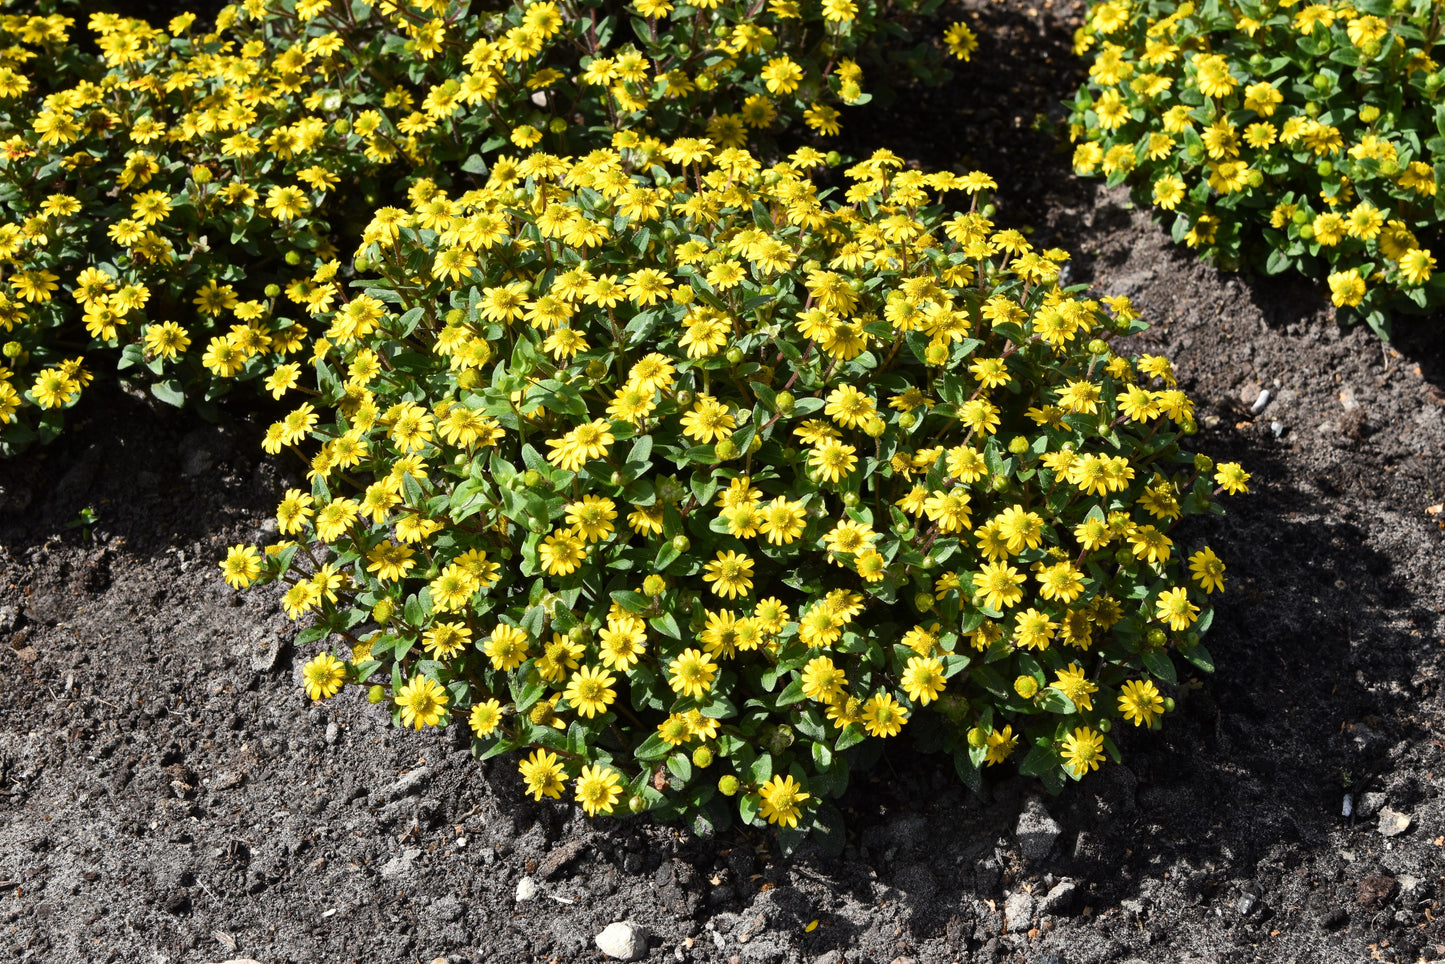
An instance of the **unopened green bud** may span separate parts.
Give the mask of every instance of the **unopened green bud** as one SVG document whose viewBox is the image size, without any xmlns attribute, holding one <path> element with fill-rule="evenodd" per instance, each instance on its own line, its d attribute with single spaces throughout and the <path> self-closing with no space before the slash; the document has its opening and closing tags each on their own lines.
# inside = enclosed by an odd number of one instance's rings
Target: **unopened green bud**
<svg viewBox="0 0 1445 964">
<path fill-rule="evenodd" d="M 881 437 L 886 431 L 886 422 L 879 416 L 875 414 L 869 416 L 866 420 L 863 427 L 864 432 L 868 437 L 876 439 Z"/>
<path fill-rule="evenodd" d="M 900 428 L 905 429 L 911 429 L 917 422 L 917 417 L 911 412 L 904 412 L 898 416 L 897 422 Z"/>
<path fill-rule="evenodd" d="M 446 324 L 453 325 L 459 324 L 466 319 L 466 313 L 463 309 L 457 308 L 452 308 L 447 311 L 445 315 Z"/>
<path fill-rule="evenodd" d="M 386 625 L 391 619 L 394 613 L 395 607 L 395 603 L 390 598 L 385 598 L 378 601 L 373 607 L 371 613 L 371 617 L 373 621 L 380 625 Z"/>
<path fill-rule="evenodd" d="M 739 450 L 735 442 L 730 439 L 724 439 L 715 443 L 714 449 L 716 457 L 720 460 L 727 460 L 735 458 L 739 455 Z"/>
<path fill-rule="evenodd" d="M 776 394 L 776 403 L 778 412 L 784 415 L 789 414 L 793 409 L 796 402 L 795 396 L 791 392 L 783 391 Z"/>
<path fill-rule="evenodd" d="M 264 290 L 264 294 L 269 298 L 277 298 L 281 293 L 281 287 L 275 283 L 267 284 Z"/>
<path fill-rule="evenodd" d="M 771 729 L 766 739 L 769 750 L 776 755 L 781 754 L 794 744 L 795 737 L 791 727 L 785 724 L 781 724 Z"/>
<path fill-rule="evenodd" d="M 287 265 L 296 266 L 300 264 L 302 259 L 301 253 L 295 250 L 290 250 L 285 253 L 284 260 Z"/>
<path fill-rule="evenodd" d="M 364 273 L 370 270 L 371 266 L 370 260 L 364 257 L 357 257 L 354 261 L 354 267 L 357 272 Z"/>
<path fill-rule="evenodd" d="M 702 769 L 709 767 L 713 761 L 713 754 L 712 750 L 705 746 L 699 746 L 692 752 L 692 761 L 695 766 Z"/>
<path fill-rule="evenodd" d="M 639 794 L 629 797 L 628 806 L 629 811 L 635 814 L 640 814 L 648 809 L 648 803 L 645 797 Z"/>
<path fill-rule="evenodd" d="M 1201 453 L 1195 455 L 1193 459 L 1193 465 L 1196 471 L 1202 474 L 1212 471 L 1214 463 L 1211 457 Z"/>
<path fill-rule="evenodd" d="M 721 777 L 718 782 L 718 791 L 727 797 L 735 796 L 739 789 L 739 782 L 738 777 L 728 774 Z"/>
<path fill-rule="evenodd" d="M 1025 699 L 1030 699 L 1038 692 L 1039 686 L 1037 681 L 1034 677 L 1027 675 L 1021 675 L 1014 680 L 1013 688 L 1018 695 Z"/>
<path fill-rule="evenodd" d="M 674 537 L 671 543 L 672 547 L 676 552 L 683 553 L 687 552 L 691 547 L 690 539 L 684 535 L 679 535 Z"/>
<path fill-rule="evenodd" d="M 935 599 L 932 593 L 922 592 L 915 595 L 914 600 L 915 609 L 921 613 L 929 612 L 934 607 Z"/>
<path fill-rule="evenodd" d="M 380 685 L 373 685 L 369 688 L 367 698 L 369 703 L 374 705 L 379 704 L 385 700 L 385 689 Z"/>
<path fill-rule="evenodd" d="M 192 179 L 196 184 L 201 185 L 209 183 L 213 180 L 214 175 L 210 169 L 202 165 L 197 165 L 192 167 L 191 174 Z"/>
<path fill-rule="evenodd" d="M 1009 442 L 1008 449 L 1011 454 L 1018 456 L 1022 456 L 1030 450 L 1031 444 L 1027 438 L 1023 436 L 1016 436 Z"/>
<path fill-rule="evenodd" d="M 1149 645 L 1156 648 L 1163 647 L 1167 641 L 1167 636 L 1163 629 L 1156 627 L 1151 627 L 1146 634 L 1146 638 Z"/>
<path fill-rule="evenodd" d="M 1118 549 L 1115 553 L 1115 562 L 1119 565 L 1123 566 L 1128 565 L 1134 561 L 1134 555 L 1131 549 L 1126 547 Z"/>
<path fill-rule="evenodd" d="M 591 379 L 599 380 L 606 376 L 608 370 L 605 362 L 597 358 L 590 359 L 586 367 L 586 376 Z"/>
<path fill-rule="evenodd" d="M 568 634 L 569 641 L 574 644 L 584 645 L 591 641 L 592 634 L 589 628 L 583 624 L 572 627 Z"/>
<path fill-rule="evenodd" d="M 349 133 L 351 129 L 351 124 L 348 118 L 343 117 L 338 119 L 333 123 L 332 128 L 335 133 L 339 135 L 345 135 Z"/>
<path fill-rule="evenodd" d="M 1096 725 L 1098 732 L 1106 734 L 1112 730 L 1112 721 L 1106 718 L 1099 721 Z"/>
<path fill-rule="evenodd" d="M 12 360 L 18 358 L 24 351 L 23 345 L 19 342 L 13 340 L 6 343 L 3 347 L 3 356 Z"/>
<path fill-rule="evenodd" d="M 738 365 L 744 360 L 744 352 L 739 348 L 735 346 L 727 350 L 725 354 L 726 361 L 731 365 Z"/>
<path fill-rule="evenodd" d="M 556 117 L 551 120 L 548 125 L 550 131 L 555 134 L 560 134 L 565 132 L 567 128 L 567 123 L 564 118 Z"/>
<path fill-rule="evenodd" d="M 691 390 L 682 390 L 676 393 L 676 402 L 679 407 L 686 408 L 690 407 L 694 404 L 695 396 Z"/>
<path fill-rule="evenodd" d="M 860 502 L 860 497 L 858 493 L 849 491 L 843 495 L 842 500 L 845 507 L 850 508 L 855 508 Z"/>
<path fill-rule="evenodd" d="M 919 561 L 919 567 L 924 570 L 932 570 L 937 564 L 936 558 L 932 554 L 926 555 Z"/>
<path fill-rule="evenodd" d="M 1166 712 L 1171 712 L 1175 710 L 1176 703 L 1173 697 L 1165 696 L 1163 702 L 1163 707 Z"/>
<path fill-rule="evenodd" d="M 988 732 L 981 727 L 974 727 L 969 730 L 967 736 L 968 742 L 972 747 L 979 748 L 987 746 L 988 742 Z"/>
<path fill-rule="evenodd" d="M 1092 339 L 1087 346 L 1087 350 L 1094 355 L 1104 355 L 1108 353 L 1109 349 L 1108 343 L 1102 339 Z"/>
<path fill-rule="evenodd" d="M 667 590 L 667 580 L 661 575 L 655 573 L 649 575 L 644 579 L 643 586 L 643 591 L 645 595 L 655 597 L 660 595 Z"/>
<path fill-rule="evenodd" d="M 1002 492 L 1008 489 L 1010 483 L 1008 477 L 1004 475 L 991 476 L 990 487 L 996 492 Z"/>
</svg>

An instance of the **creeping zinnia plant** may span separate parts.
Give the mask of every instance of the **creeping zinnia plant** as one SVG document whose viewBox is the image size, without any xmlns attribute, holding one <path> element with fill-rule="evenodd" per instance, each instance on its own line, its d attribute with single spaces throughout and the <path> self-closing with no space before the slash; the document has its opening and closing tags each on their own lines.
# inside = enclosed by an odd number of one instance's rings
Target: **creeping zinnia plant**
<svg viewBox="0 0 1445 964">
<path fill-rule="evenodd" d="M 1445 304 L 1445 275 L 1437 271 L 1445 212 L 1445 120 L 1441 6 L 1430 0 L 1372 0 L 1295 5 L 1257 0 L 1198 4 L 1173 0 L 1107 0 L 1092 7 L 1090 20 L 1076 35 L 1078 51 L 1092 50 L 1088 80 L 1073 103 L 1074 168 L 1081 174 L 1103 174 L 1112 185 L 1129 181 L 1135 198 L 1172 225 L 1173 239 L 1214 257 L 1226 269 L 1252 265 L 1274 274 L 1293 269 L 1326 283 L 1333 304 L 1386 337 L 1395 308 L 1416 311 Z"/>
<path fill-rule="evenodd" d="M 280 581 L 303 646 L 319 642 L 405 726 L 469 725 L 479 757 L 518 753 L 520 777 L 534 797 L 573 797 L 590 815 L 642 810 L 776 824 L 792 833 L 831 824 L 851 766 L 908 734 L 951 756 L 965 781 L 1012 757 L 1054 789 L 1116 758 L 1111 725 L 1159 726 L 1182 660 L 1209 669 L 1201 642 L 1225 565 L 1178 526 L 1187 515 L 1217 510 L 1217 493 L 1247 491 L 1248 473 L 1180 450 L 1195 416 L 1166 358 L 1125 354 L 1127 336 L 1144 328 L 1126 298 L 1095 299 L 1058 281 L 1065 255 L 990 222 L 987 175 L 922 174 L 885 150 L 846 169 L 841 198 L 829 198 L 814 179 L 827 159 L 809 148 L 773 165 L 702 138 L 653 144 L 624 131 L 611 147 L 574 159 L 539 152 L 493 167 L 485 185 L 453 196 L 430 180 L 413 183 L 409 208 L 378 211 L 356 256 L 363 279 L 339 294 L 312 355 L 318 394 L 268 431 L 268 444 L 307 459 L 311 489 L 286 491 L 276 517 L 285 540 L 261 549 L 261 581 Z M 309 695 L 330 696 L 333 667 L 321 656 L 306 671 Z M 235 584 L 250 581 L 250 558 L 239 548 L 225 571 Z"/>
</svg>

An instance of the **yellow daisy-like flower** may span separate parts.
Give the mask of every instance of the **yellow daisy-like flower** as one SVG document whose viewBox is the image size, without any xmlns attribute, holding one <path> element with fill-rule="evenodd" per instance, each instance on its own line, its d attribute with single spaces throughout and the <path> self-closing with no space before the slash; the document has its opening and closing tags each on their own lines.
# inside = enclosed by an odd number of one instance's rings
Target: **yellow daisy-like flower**
<svg viewBox="0 0 1445 964">
<path fill-rule="evenodd" d="M 336 694 L 343 686 L 345 675 L 345 665 L 328 652 L 323 652 L 304 665 L 302 671 L 304 687 L 308 698 L 314 700 L 328 699 Z"/>
<path fill-rule="evenodd" d="M 758 789 L 758 794 L 760 799 L 759 814 L 771 824 L 777 824 L 792 828 L 797 826 L 803 805 L 812 796 L 803 790 L 803 785 L 795 780 L 791 775 L 783 776 L 775 775 Z"/>
<path fill-rule="evenodd" d="M 398 690 L 395 699 L 400 709 L 403 725 L 421 729 L 425 726 L 434 726 L 439 724 L 445 712 L 445 708 L 450 699 L 445 689 L 436 681 L 427 677 L 415 676 Z"/>
</svg>

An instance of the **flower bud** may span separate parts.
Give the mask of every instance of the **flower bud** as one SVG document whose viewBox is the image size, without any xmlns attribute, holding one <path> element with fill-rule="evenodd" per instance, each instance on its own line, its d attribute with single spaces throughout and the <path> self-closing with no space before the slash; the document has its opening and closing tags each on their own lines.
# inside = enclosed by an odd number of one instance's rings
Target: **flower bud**
<svg viewBox="0 0 1445 964">
<path fill-rule="evenodd" d="M 680 553 L 686 553 L 691 547 L 691 543 L 689 538 L 684 535 L 678 535 L 671 540 L 672 549 Z"/>
<path fill-rule="evenodd" d="M 730 797 L 736 795 L 740 788 L 738 778 L 730 773 L 721 777 L 718 782 L 718 789 L 721 794 Z"/>
<path fill-rule="evenodd" d="M 284 260 L 287 265 L 294 266 L 299 265 L 302 259 L 301 253 L 295 250 L 290 250 L 285 253 Z"/>
<path fill-rule="evenodd" d="M 644 579 L 643 586 L 643 591 L 644 595 L 656 597 L 666 591 L 667 585 L 667 580 L 663 576 L 654 573 L 649 575 Z"/>
<path fill-rule="evenodd" d="M 783 391 L 776 394 L 776 401 L 777 409 L 780 414 L 787 415 L 792 411 L 796 402 L 795 396 L 791 392 Z"/>
<path fill-rule="evenodd" d="M 692 758 L 693 765 L 701 769 L 704 769 L 710 766 L 713 761 L 713 754 L 712 750 L 705 746 L 699 746 L 693 751 Z"/>
<path fill-rule="evenodd" d="M 1167 641 L 1167 636 L 1163 629 L 1154 626 L 1147 631 L 1146 638 L 1149 645 L 1156 648 L 1163 647 Z"/>
<path fill-rule="evenodd" d="M 277 298 L 281 293 L 281 287 L 275 283 L 267 284 L 264 290 L 264 294 L 269 298 Z"/>
<path fill-rule="evenodd" d="M 1021 675 L 1014 680 L 1013 688 L 1018 695 L 1025 699 L 1031 699 L 1038 692 L 1039 686 L 1037 681 L 1034 677 L 1027 675 Z"/>
<path fill-rule="evenodd" d="M 934 608 L 935 600 L 933 593 L 922 592 L 915 595 L 914 600 L 914 607 L 921 613 L 926 613 Z"/>
<path fill-rule="evenodd" d="M 1213 470 L 1214 464 L 1213 460 L 1207 455 L 1201 453 L 1195 455 L 1193 461 L 1193 465 L 1196 471 L 1200 473 L 1207 473 Z"/>
<path fill-rule="evenodd" d="M 905 429 L 911 429 L 917 422 L 917 417 L 911 412 L 904 412 L 898 416 L 897 422 L 900 428 Z"/>
<path fill-rule="evenodd" d="M 968 732 L 967 737 L 969 745 L 976 748 L 981 748 L 987 746 L 988 742 L 988 733 L 981 727 L 973 727 Z"/>
<path fill-rule="evenodd" d="M 192 167 L 191 174 L 192 180 L 199 185 L 203 185 L 211 182 L 214 176 L 212 172 L 209 168 L 202 165 L 197 165 Z"/>
<path fill-rule="evenodd" d="M 744 352 L 739 348 L 734 346 L 725 353 L 725 359 L 731 365 L 740 365 L 744 358 Z"/>
<path fill-rule="evenodd" d="M 635 814 L 640 814 L 648 809 L 648 803 L 645 797 L 639 794 L 631 796 L 628 801 L 628 807 L 629 811 Z"/>
<path fill-rule="evenodd" d="M 1022 456 L 1030 451 L 1031 444 L 1027 438 L 1023 436 L 1015 436 L 1010 442 L 1008 446 L 1008 451 L 1015 456 Z"/>
<path fill-rule="evenodd" d="M 1087 350 L 1094 355 L 1106 355 L 1109 351 L 1109 346 L 1107 342 L 1102 339 L 1092 339 L 1087 346 Z"/>
<path fill-rule="evenodd" d="M 395 602 L 387 597 L 378 601 L 373 607 L 371 611 L 371 617 L 373 621 L 380 625 L 385 626 L 391 619 L 395 610 Z"/>
<path fill-rule="evenodd" d="M 12 360 L 20 357 L 24 350 L 23 346 L 20 342 L 12 340 L 6 343 L 3 347 L 3 356 Z"/>
<path fill-rule="evenodd" d="M 374 705 L 379 704 L 385 700 L 385 691 L 383 687 L 379 685 L 373 685 L 369 688 L 367 698 L 369 703 Z"/>
<path fill-rule="evenodd" d="M 879 416 L 875 414 L 869 416 L 866 420 L 863 427 L 864 432 L 868 437 L 876 439 L 881 437 L 886 431 L 886 422 Z"/>
</svg>

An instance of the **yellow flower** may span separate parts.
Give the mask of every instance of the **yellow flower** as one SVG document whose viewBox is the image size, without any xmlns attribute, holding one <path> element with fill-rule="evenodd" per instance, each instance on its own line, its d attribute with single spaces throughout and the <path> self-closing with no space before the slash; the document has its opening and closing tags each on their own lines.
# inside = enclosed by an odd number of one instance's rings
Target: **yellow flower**
<svg viewBox="0 0 1445 964">
<path fill-rule="evenodd" d="M 302 672 L 304 687 L 308 698 L 314 700 L 328 699 L 335 695 L 343 686 L 345 675 L 345 665 L 328 652 L 323 652 L 304 665 Z"/>
<path fill-rule="evenodd" d="M 760 801 L 759 814 L 771 824 L 778 824 L 792 828 L 797 826 L 803 804 L 812 796 L 803 790 L 803 785 L 795 780 L 791 775 L 783 776 L 775 775 L 760 787 L 758 791 Z"/>
<path fill-rule="evenodd" d="M 425 726 L 434 726 L 440 723 L 450 698 L 444 688 L 436 681 L 428 677 L 416 676 L 404 683 L 396 695 L 396 702 L 400 709 L 403 725 L 421 729 Z"/>
</svg>

